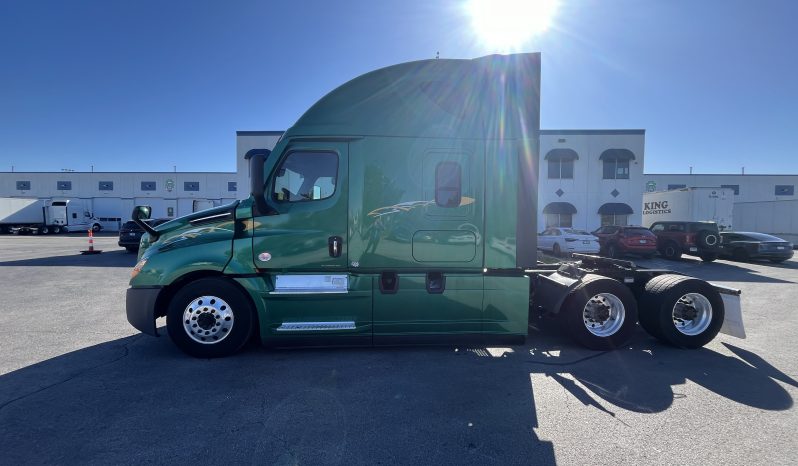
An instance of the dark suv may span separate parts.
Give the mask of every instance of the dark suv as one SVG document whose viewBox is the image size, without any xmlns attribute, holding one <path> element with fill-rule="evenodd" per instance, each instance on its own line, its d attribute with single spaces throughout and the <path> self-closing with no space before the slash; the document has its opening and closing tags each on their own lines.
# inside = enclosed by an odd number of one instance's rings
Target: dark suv
<svg viewBox="0 0 798 466">
<path fill-rule="evenodd" d="M 622 256 L 628 254 L 634 254 L 649 258 L 654 256 L 657 251 L 657 242 L 656 238 L 652 232 L 646 228 L 641 226 L 613 226 L 604 226 L 592 232 L 593 235 L 599 238 L 600 250 L 600 254 L 613 258 Z"/>
<path fill-rule="evenodd" d="M 717 258 L 720 251 L 720 237 L 718 227 L 715 222 L 687 222 L 670 221 L 666 222 L 655 222 L 651 227 L 651 231 L 657 236 L 657 247 L 660 254 L 667 259 L 676 260 L 684 254 L 700 257 L 704 262 L 711 262 Z"/>
<path fill-rule="evenodd" d="M 144 231 L 133 221 L 127 221 L 120 227 L 118 245 L 122 247 L 125 247 L 128 252 L 134 252 L 138 250 L 141 238 Z M 160 218 L 145 220 L 151 226 L 156 226 L 171 220 L 171 218 Z"/>
</svg>

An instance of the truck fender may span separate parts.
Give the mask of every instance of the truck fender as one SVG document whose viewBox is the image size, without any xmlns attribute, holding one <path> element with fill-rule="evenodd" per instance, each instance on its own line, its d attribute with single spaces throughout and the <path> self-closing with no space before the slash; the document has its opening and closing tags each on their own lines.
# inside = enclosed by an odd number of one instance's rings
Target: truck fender
<svg viewBox="0 0 798 466">
<path fill-rule="evenodd" d="M 556 272 L 549 275 L 538 275 L 537 279 L 534 283 L 533 296 L 533 307 L 537 308 L 541 308 L 546 312 L 553 314 L 559 313 L 563 303 L 567 297 L 581 282 L 581 278 L 574 278 Z"/>
</svg>

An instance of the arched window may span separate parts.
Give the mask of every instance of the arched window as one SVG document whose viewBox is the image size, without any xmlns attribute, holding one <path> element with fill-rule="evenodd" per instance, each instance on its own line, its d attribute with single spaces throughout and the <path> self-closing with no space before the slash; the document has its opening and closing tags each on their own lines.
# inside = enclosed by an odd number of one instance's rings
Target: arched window
<svg viewBox="0 0 798 466">
<path fill-rule="evenodd" d="M 629 179 L 630 167 L 630 160 L 636 160 L 634 155 L 629 149 L 608 149 L 603 152 L 599 158 L 603 163 L 603 179 Z"/>
<path fill-rule="evenodd" d="M 554 149 L 548 152 L 544 158 L 548 163 L 548 179 L 573 179 L 574 175 L 574 160 L 578 160 L 578 155 L 573 149 L 564 149 Z"/>
</svg>

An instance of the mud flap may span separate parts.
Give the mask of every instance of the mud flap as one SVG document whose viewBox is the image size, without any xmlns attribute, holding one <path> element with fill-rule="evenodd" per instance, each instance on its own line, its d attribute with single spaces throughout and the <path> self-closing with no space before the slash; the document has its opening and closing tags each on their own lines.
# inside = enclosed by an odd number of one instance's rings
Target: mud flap
<svg viewBox="0 0 798 466">
<path fill-rule="evenodd" d="M 711 284 L 720 294 L 724 305 L 725 317 L 720 332 L 732 336 L 743 339 L 747 338 L 746 337 L 742 316 L 740 297 L 741 291 L 736 289 L 731 288 L 715 284 Z"/>
</svg>

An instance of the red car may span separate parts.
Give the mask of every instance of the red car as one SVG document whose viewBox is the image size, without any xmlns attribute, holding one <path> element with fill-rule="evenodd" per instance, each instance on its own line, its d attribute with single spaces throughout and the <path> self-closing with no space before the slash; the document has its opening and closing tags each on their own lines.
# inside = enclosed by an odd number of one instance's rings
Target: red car
<svg viewBox="0 0 798 466">
<path fill-rule="evenodd" d="M 591 233 L 599 238 L 600 248 L 600 254 L 608 257 L 615 258 L 629 254 L 633 254 L 641 256 L 645 258 L 652 258 L 657 252 L 657 237 L 648 229 L 641 226 L 603 226 Z"/>
</svg>

